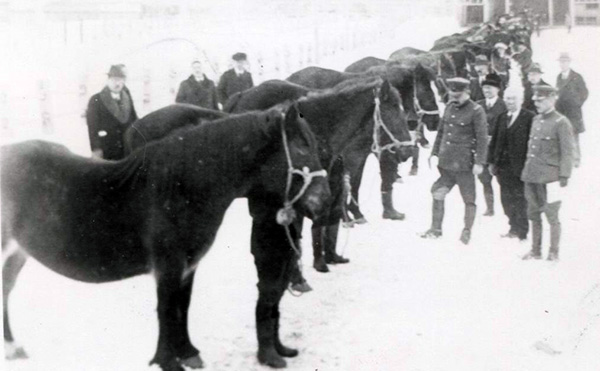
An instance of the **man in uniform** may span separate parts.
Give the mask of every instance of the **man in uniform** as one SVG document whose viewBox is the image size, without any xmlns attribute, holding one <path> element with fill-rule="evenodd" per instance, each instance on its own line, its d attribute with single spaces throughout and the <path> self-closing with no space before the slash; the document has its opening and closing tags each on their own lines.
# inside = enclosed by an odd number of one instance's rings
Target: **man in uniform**
<svg viewBox="0 0 600 371">
<path fill-rule="evenodd" d="M 93 157 L 111 160 L 118 160 L 124 158 L 124 140 L 123 136 L 125 132 L 137 118 L 137 116 L 131 96 L 125 85 L 126 77 L 124 65 L 112 65 L 108 73 L 108 79 L 106 85 L 101 92 L 94 95 L 90 98 L 86 114 L 90 144 Z"/>
<path fill-rule="evenodd" d="M 585 128 L 582 115 L 582 106 L 588 98 L 588 90 L 584 81 L 581 75 L 570 68 L 571 59 L 568 53 L 561 53 L 559 59 L 561 72 L 557 78 L 556 86 L 558 90 L 558 100 L 556 103 L 556 110 L 568 118 L 573 128 L 575 143 L 574 166 L 579 167 L 581 155 L 579 140 L 579 135 L 585 131 Z"/>
<path fill-rule="evenodd" d="M 430 159 L 430 164 L 439 157 L 438 166 L 440 176 L 432 186 L 433 203 L 431 228 L 420 236 L 424 238 L 439 238 L 442 234 L 442 225 L 444 214 L 444 199 L 454 186 L 458 185 L 462 197 L 465 204 L 464 227 L 460 239 L 465 244 L 469 243 L 471 235 L 471 229 L 474 223 L 476 208 L 475 200 L 476 196 L 475 180 L 474 176 L 482 173 L 486 157 L 488 143 L 486 117 L 483 108 L 470 99 L 469 80 L 458 77 L 446 80 L 449 90 L 449 101 L 444 113 L 437 135 Z"/>
<path fill-rule="evenodd" d="M 534 87 L 534 100 L 539 113 L 534 119 L 531 130 L 526 162 L 520 179 L 525 183 L 525 194 L 528 204 L 527 214 L 532 223 L 532 250 L 522 258 L 526 260 L 533 259 L 541 259 L 542 227 L 541 213 L 545 213 L 550 226 L 550 249 L 548 257 L 549 261 L 558 260 L 561 225 L 559 219 L 559 211 L 561 204 L 560 189 L 567 186 L 572 171 L 574 143 L 572 127 L 568 119 L 555 110 L 555 104 L 557 100 L 557 91 L 553 87 L 541 85 Z"/>
<path fill-rule="evenodd" d="M 485 55 L 477 55 L 475 61 L 474 68 L 477 74 L 477 77 L 471 77 L 470 92 L 471 92 L 470 96 L 473 101 L 478 101 L 485 98 L 483 94 L 482 88 L 482 84 L 486 76 L 490 73 L 489 68 L 489 61 Z"/>
<path fill-rule="evenodd" d="M 247 57 L 245 53 L 237 53 L 232 56 L 233 62 L 233 67 L 225 72 L 221 77 L 218 86 L 218 92 L 220 103 L 224 106 L 228 99 L 234 94 L 248 89 L 254 87 L 252 76 L 247 70 Z"/>
<path fill-rule="evenodd" d="M 499 76 L 495 74 L 488 74 L 482 83 L 482 88 L 485 98 L 476 102 L 481 105 L 485 112 L 488 130 L 488 139 L 490 139 L 495 130 L 499 119 L 507 110 L 506 106 L 502 98 L 498 97 L 502 84 L 502 82 Z M 486 164 L 483 171 L 478 177 L 483 186 L 484 192 L 484 196 L 487 208 L 483 216 L 494 216 L 494 194 L 492 184 L 492 176 Z"/>
<path fill-rule="evenodd" d="M 532 101 L 533 93 L 533 87 L 539 85 L 550 85 L 542 79 L 543 72 L 539 63 L 533 63 L 529 70 L 527 72 L 527 79 L 524 83 L 524 91 L 523 108 L 532 112 L 537 113 L 537 109 L 533 100 Z"/>
<path fill-rule="evenodd" d="M 176 103 L 186 103 L 205 108 L 217 110 L 219 109 L 216 88 L 214 82 L 206 77 L 202 70 L 202 65 L 200 61 L 194 61 L 191 66 L 192 68 L 192 73 L 187 80 L 181 82 L 176 98 Z"/>
<path fill-rule="evenodd" d="M 523 97 L 522 89 L 515 87 L 509 87 L 505 92 L 504 98 L 508 111 L 501 115 L 489 146 L 488 159 L 489 169 L 492 174 L 496 176 L 500 185 L 501 200 L 504 211 L 509 220 L 510 230 L 501 237 L 525 240 L 529 229 L 527 215 L 527 204 L 524 193 L 524 185 L 520 178 L 526 158 L 529 137 L 534 113 L 521 108 Z"/>
</svg>

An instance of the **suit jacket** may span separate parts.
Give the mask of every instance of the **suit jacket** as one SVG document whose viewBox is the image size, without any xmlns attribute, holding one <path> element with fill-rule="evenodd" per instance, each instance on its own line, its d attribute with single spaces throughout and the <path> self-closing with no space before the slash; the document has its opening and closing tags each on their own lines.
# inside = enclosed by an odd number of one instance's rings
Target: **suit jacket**
<svg viewBox="0 0 600 371">
<path fill-rule="evenodd" d="M 559 97 L 556 103 L 556 110 L 567 117 L 573 126 L 574 132 L 578 134 L 585 131 L 583 120 L 581 107 L 587 99 L 589 93 L 584 80 L 581 75 L 571 69 L 567 78 L 563 80 L 562 74 L 558 74 L 556 86 L 559 91 Z"/>
<path fill-rule="evenodd" d="M 225 72 L 220 78 L 217 90 L 220 102 L 224 105 L 227 100 L 234 94 L 248 89 L 254 86 L 252 77 L 250 73 L 246 71 L 239 76 L 236 73 L 234 69 L 230 69 Z"/>
<path fill-rule="evenodd" d="M 447 105 L 437 133 L 436 139 L 431 154 L 439 157 L 438 167 L 448 170 L 455 171 L 471 171 L 474 164 L 484 164 L 486 160 L 488 143 L 487 135 L 487 129 L 485 113 L 481 106 L 470 100 L 468 100 L 462 104 L 450 103 Z"/>
<path fill-rule="evenodd" d="M 482 99 L 485 99 L 485 96 L 483 94 L 482 88 L 478 77 L 472 77 L 470 81 L 470 87 L 471 95 L 470 93 L 471 100 L 475 101 L 476 102 Z"/>
<path fill-rule="evenodd" d="M 525 79 L 524 86 L 524 97 L 522 107 L 523 108 L 537 114 L 537 109 L 532 99 L 533 95 L 533 88 L 534 84 Z M 550 86 L 550 84 L 546 83 L 542 78 L 535 86 L 543 85 Z"/>
<path fill-rule="evenodd" d="M 189 78 L 181 82 L 176 98 L 176 103 L 186 103 L 209 109 L 218 110 L 218 100 L 216 88 L 214 82 L 205 77 L 203 81 L 198 82 L 192 74 Z"/>
<path fill-rule="evenodd" d="M 102 92 L 95 94 L 90 98 L 86 114 L 91 150 L 101 149 L 103 152 L 103 158 L 109 160 L 118 160 L 124 158 L 124 133 L 130 127 L 133 122 L 137 120 L 137 116 L 129 90 L 124 88 L 122 94 L 127 94 L 131 103 L 131 111 L 129 117 L 125 123 L 120 122 L 114 114 L 106 107 L 101 98 Z"/>
<path fill-rule="evenodd" d="M 500 169 L 511 172 L 515 176 L 520 178 L 527 156 L 528 144 L 532 123 L 535 116 L 533 112 L 521 108 L 518 115 L 510 127 L 508 125 L 512 117 L 507 112 L 503 113 L 500 117 L 491 141 L 488 154 L 488 163 L 495 165 Z"/>
<path fill-rule="evenodd" d="M 573 161 L 574 141 L 572 126 L 567 118 L 553 109 L 550 113 L 540 114 L 536 115 L 533 121 L 528 146 L 527 159 L 520 179 L 525 182 L 545 184 L 558 181 L 560 177 L 568 178 L 571 174 Z"/>
<path fill-rule="evenodd" d="M 507 110 L 505 103 L 499 96 L 494 104 L 491 108 L 487 108 L 485 99 L 477 101 L 478 104 L 482 106 L 486 115 L 488 131 L 488 135 L 493 135 L 499 119 L 500 115 L 508 111 Z"/>
</svg>

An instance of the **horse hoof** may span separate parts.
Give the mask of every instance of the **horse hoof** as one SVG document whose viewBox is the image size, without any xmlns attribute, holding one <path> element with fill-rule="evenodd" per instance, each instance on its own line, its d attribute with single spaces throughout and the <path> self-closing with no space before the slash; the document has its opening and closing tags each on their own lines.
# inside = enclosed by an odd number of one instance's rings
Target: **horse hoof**
<svg viewBox="0 0 600 371">
<path fill-rule="evenodd" d="M 197 356 L 190 357 L 180 361 L 181 365 L 194 369 L 199 369 L 204 367 L 203 361 L 202 360 L 199 355 L 195 355 Z"/>
<path fill-rule="evenodd" d="M 258 355 L 258 360 L 260 364 L 266 365 L 273 368 L 285 368 L 287 365 L 286 361 L 280 356 L 274 348 L 271 348 L 265 351 L 259 350 Z"/>
<path fill-rule="evenodd" d="M 364 224 L 368 223 L 368 222 L 365 217 L 361 217 L 357 219 L 353 222 L 356 224 Z"/>
<path fill-rule="evenodd" d="M 299 351 L 295 349 L 287 347 L 281 344 L 275 346 L 277 352 L 280 356 L 289 358 L 296 357 L 299 353 Z"/>
<path fill-rule="evenodd" d="M 23 347 L 19 346 L 13 342 L 5 342 L 5 359 L 10 360 L 23 359 L 27 359 L 28 357 L 27 353 L 24 351 Z"/>
<path fill-rule="evenodd" d="M 313 267 L 319 272 L 325 273 L 329 272 L 329 269 L 323 258 L 316 258 L 313 264 Z"/>
</svg>

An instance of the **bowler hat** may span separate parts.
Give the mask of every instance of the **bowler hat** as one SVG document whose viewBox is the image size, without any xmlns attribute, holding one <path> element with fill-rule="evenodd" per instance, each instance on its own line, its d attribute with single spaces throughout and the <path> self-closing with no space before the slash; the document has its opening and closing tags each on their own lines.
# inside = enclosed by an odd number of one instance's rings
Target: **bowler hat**
<svg viewBox="0 0 600 371">
<path fill-rule="evenodd" d="M 482 83 L 481 84 L 482 87 L 486 85 L 493 86 L 499 89 L 500 89 L 502 85 L 502 81 L 500 77 L 496 74 L 495 73 L 491 73 L 487 75 L 486 75 Z"/>
<path fill-rule="evenodd" d="M 118 64 L 120 65 L 112 65 L 108 73 L 108 77 L 113 77 L 126 78 L 126 75 L 124 67 L 126 67 L 122 64 Z"/>
<path fill-rule="evenodd" d="M 557 94 L 557 90 L 553 87 L 549 85 L 535 85 L 537 86 L 533 86 L 533 90 L 534 94 L 532 97 L 532 100 L 538 100 L 546 98 Z"/>
<path fill-rule="evenodd" d="M 527 74 L 528 73 L 534 72 L 542 74 L 543 72 L 540 64 L 538 63 L 532 63 L 531 67 L 527 70 Z"/>
<path fill-rule="evenodd" d="M 475 64 L 476 66 L 481 65 L 485 65 L 485 66 L 489 65 L 489 63 L 488 59 L 485 55 L 481 54 L 483 55 L 477 55 L 475 59 Z"/>
<path fill-rule="evenodd" d="M 454 92 L 460 92 L 464 91 L 468 89 L 470 84 L 470 81 L 464 78 L 460 77 L 453 77 L 455 78 L 450 78 L 446 80 L 446 83 L 449 89 L 450 90 Z"/>
<path fill-rule="evenodd" d="M 242 61 L 247 60 L 247 55 L 245 53 L 239 52 L 237 53 L 235 53 L 232 57 L 233 60 L 238 61 Z"/>
<path fill-rule="evenodd" d="M 560 61 L 571 61 L 571 57 L 570 57 L 569 53 L 565 52 L 561 52 L 558 59 Z"/>
</svg>

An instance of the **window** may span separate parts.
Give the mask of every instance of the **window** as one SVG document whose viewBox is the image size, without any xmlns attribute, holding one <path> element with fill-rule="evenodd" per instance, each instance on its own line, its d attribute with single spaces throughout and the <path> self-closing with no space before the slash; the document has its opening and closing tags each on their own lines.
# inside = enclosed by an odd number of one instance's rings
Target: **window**
<svg viewBox="0 0 600 371">
<path fill-rule="evenodd" d="M 589 10 L 592 9 L 599 9 L 599 6 L 600 4 L 596 3 L 595 4 L 587 3 L 589 4 L 585 4 L 585 8 Z"/>
</svg>

